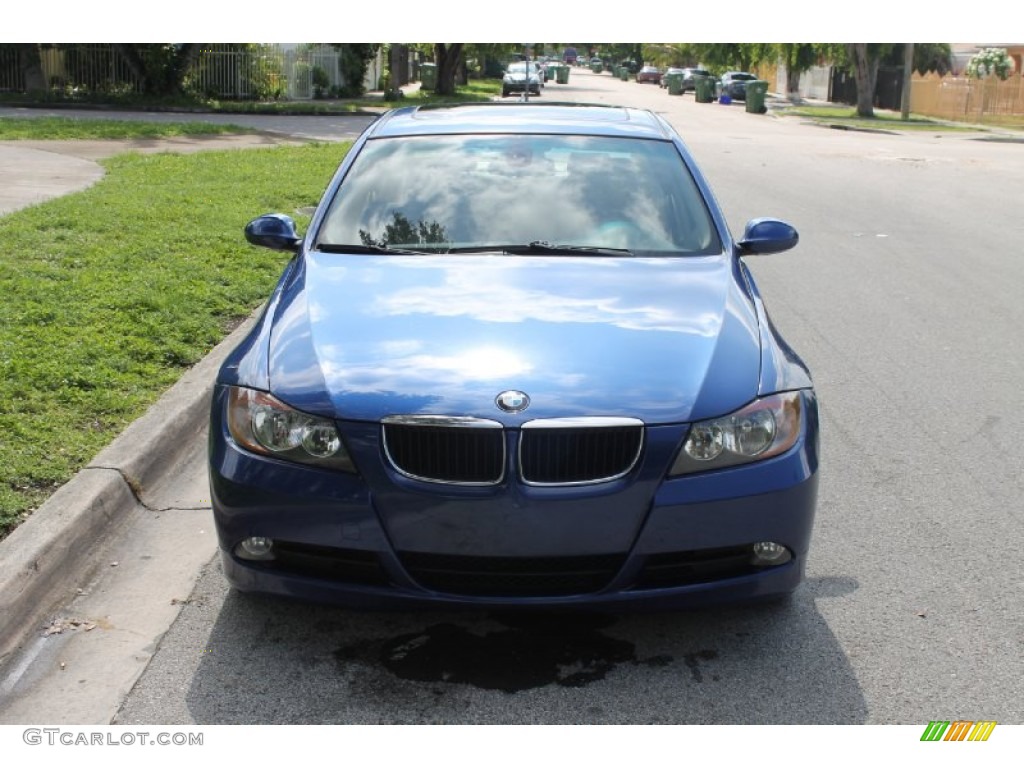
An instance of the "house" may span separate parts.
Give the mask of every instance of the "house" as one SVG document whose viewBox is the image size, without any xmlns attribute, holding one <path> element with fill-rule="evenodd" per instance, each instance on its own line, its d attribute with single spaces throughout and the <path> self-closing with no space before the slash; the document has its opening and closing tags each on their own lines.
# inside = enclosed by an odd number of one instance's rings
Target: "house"
<svg viewBox="0 0 1024 768">
<path fill-rule="evenodd" d="M 1007 53 L 1014 63 L 1014 73 L 1019 74 L 1024 72 L 1024 43 L 951 43 L 952 55 L 952 73 L 956 75 L 964 75 L 969 62 L 974 55 L 986 48 L 1001 48 L 1006 49 Z"/>
</svg>

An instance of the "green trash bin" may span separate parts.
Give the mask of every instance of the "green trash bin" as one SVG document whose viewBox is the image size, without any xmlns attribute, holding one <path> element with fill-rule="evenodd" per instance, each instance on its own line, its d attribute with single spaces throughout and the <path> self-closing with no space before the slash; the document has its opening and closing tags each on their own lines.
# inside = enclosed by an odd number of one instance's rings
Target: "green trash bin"
<svg viewBox="0 0 1024 768">
<path fill-rule="evenodd" d="M 666 82 L 669 95 L 681 95 L 683 92 L 683 73 L 679 72 L 666 75 Z"/>
<path fill-rule="evenodd" d="M 545 75 L 548 80 L 556 80 L 557 76 L 558 65 L 554 64 L 548 64 L 545 68 Z"/>
<path fill-rule="evenodd" d="M 747 113 L 764 114 L 767 110 L 765 104 L 765 100 L 769 84 L 767 81 L 757 80 L 748 82 L 746 87 L 745 102 L 745 109 Z"/>
<path fill-rule="evenodd" d="M 694 78 L 695 90 L 695 101 L 699 103 L 713 103 L 715 100 L 715 80 L 707 76 L 697 76 Z"/>
<path fill-rule="evenodd" d="M 437 86 L 437 69 L 436 64 L 427 62 L 420 65 L 420 75 L 421 89 L 429 91 L 435 90 Z"/>
<path fill-rule="evenodd" d="M 629 77 L 629 71 L 628 67 L 624 66 L 620 68 L 619 74 L 621 81 L 628 81 Z"/>
<path fill-rule="evenodd" d="M 590 66 L 593 73 L 601 74 L 603 65 L 600 61 L 594 62 L 592 61 Z"/>
<path fill-rule="evenodd" d="M 557 67 L 556 78 L 556 84 L 568 84 L 569 81 L 570 67 L 564 64 Z"/>
</svg>

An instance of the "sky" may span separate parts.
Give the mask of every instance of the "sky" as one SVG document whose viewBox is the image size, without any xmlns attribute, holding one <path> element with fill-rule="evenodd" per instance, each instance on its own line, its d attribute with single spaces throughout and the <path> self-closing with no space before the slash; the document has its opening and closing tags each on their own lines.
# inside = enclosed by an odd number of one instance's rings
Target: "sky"
<svg viewBox="0 0 1024 768">
<path fill-rule="evenodd" d="M 1007 0 L 988 0 L 983 13 L 944 13 L 939 6 L 896 3 L 891 0 L 858 0 L 838 6 L 829 0 L 734 0 L 729 3 L 679 4 L 659 3 L 640 13 L 631 12 L 635 6 L 613 2 L 482 3 L 478 0 L 390 0 L 375 2 L 311 0 L 292 5 L 258 0 L 229 4 L 198 0 L 179 0 L 142 7 L 124 0 L 48 0 L 46 4 L 20 3 L 4 9 L 0 42 L 31 42 L 44 38 L 51 42 L 140 42 L 214 40 L 221 42 L 411 42 L 434 41 L 507 42 L 523 40 L 600 40 L 606 42 L 858 42 L 935 42 L 1003 40 L 1007 32 L 1004 20 L 1019 14 L 1019 6 Z M 330 40 L 309 40 L 312 31 Z"/>
</svg>

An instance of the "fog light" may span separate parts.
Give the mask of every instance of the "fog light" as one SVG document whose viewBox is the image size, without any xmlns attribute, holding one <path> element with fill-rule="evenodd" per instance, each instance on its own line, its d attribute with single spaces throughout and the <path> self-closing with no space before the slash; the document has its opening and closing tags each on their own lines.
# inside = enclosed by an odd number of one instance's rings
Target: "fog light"
<svg viewBox="0 0 1024 768">
<path fill-rule="evenodd" d="M 791 558 L 789 550 L 784 546 L 774 542 L 764 541 L 755 543 L 752 548 L 753 554 L 752 564 L 755 566 L 773 566 L 788 562 Z"/>
<path fill-rule="evenodd" d="M 235 551 L 236 555 L 244 559 L 251 560 L 270 560 L 274 558 L 273 551 L 273 540 L 266 537 L 256 536 L 247 538 L 241 541 Z"/>
</svg>

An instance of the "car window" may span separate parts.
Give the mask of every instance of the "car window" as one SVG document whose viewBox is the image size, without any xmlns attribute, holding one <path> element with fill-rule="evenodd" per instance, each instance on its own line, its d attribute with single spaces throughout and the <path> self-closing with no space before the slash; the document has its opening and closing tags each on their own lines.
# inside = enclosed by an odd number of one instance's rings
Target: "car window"
<svg viewBox="0 0 1024 768">
<path fill-rule="evenodd" d="M 721 247 L 705 202 L 673 143 L 634 139 L 570 136 L 472 135 L 388 138 L 370 140 L 352 166 L 331 203 L 315 241 L 318 246 L 357 245 L 426 250 L 526 244 L 540 240 L 554 244 L 627 249 L 636 253 L 674 255 L 718 252 Z"/>
</svg>

